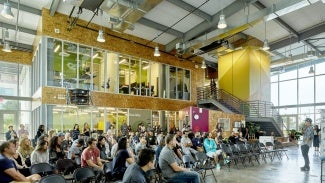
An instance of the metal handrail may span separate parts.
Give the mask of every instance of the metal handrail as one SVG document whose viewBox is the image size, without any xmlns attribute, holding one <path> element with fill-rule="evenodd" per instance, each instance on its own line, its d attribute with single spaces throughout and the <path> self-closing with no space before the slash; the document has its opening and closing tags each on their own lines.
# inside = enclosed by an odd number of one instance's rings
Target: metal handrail
<svg viewBox="0 0 325 183">
<path fill-rule="evenodd" d="M 273 118 L 278 127 L 282 130 L 283 130 L 285 126 L 283 122 L 283 120 L 279 113 L 275 108 L 272 102 L 262 101 L 257 100 L 253 101 L 244 101 L 240 99 L 232 94 L 222 89 L 214 88 L 209 87 L 211 86 L 206 86 L 204 87 L 198 87 L 197 90 L 197 100 L 200 101 L 204 100 L 213 99 L 221 103 L 224 103 L 230 106 L 237 111 L 247 117 L 266 117 Z"/>
</svg>

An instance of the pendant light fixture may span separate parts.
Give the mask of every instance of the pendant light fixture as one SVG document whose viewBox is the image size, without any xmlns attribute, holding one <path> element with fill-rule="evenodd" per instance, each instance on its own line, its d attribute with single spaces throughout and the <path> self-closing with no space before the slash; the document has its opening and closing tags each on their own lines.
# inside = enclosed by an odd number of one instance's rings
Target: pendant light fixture
<svg viewBox="0 0 325 183">
<path fill-rule="evenodd" d="M 105 42 L 106 41 L 104 35 L 104 33 L 102 29 L 102 20 L 103 12 L 100 8 L 99 12 L 101 17 L 100 16 L 101 21 L 100 22 L 101 26 L 100 24 L 100 29 L 98 33 L 97 41 L 100 42 Z"/>
<path fill-rule="evenodd" d="M 218 27 L 219 29 L 223 29 L 227 27 L 227 24 L 225 20 L 225 15 L 223 13 L 223 9 L 219 18 Z"/>
<path fill-rule="evenodd" d="M 160 53 L 158 45 L 155 46 L 154 55 L 155 57 L 159 57 L 160 55 Z"/>
<path fill-rule="evenodd" d="M 204 69 L 207 67 L 204 59 L 202 62 L 201 68 Z"/>
<path fill-rule="evenodd" d="M 270 48 L 268 44 L 268 41 L 266 37 L 266 19 L 265 21 L 265 27 L 264 25 L 265 31 L 265 37 L 263 47 L 262 49 L 265 51 L 269 50 Z"/>
<path fill-rule="evenodd" d="M 11 6 L 8 0 L 6 1 L 8 2 L 5 2 L 3 6 L 3 10 L 1 11 L 1 15 L 4 17 L 8 19 L 13 19 L 14 17 L 14 16 L 11 10 Z"/>
<path fill-rule="evenodd" d="M 12 52 L 10 45 L 8 41 L 6 41 L 3 46 L 2 51 L 7 52 Z"/>
<path fill-rule="evenodd" d="M 315 67 L 311 66 L 308 73 L 310 74 L 314 74 L 315 73 L 314 68 Z"/>
</svg>

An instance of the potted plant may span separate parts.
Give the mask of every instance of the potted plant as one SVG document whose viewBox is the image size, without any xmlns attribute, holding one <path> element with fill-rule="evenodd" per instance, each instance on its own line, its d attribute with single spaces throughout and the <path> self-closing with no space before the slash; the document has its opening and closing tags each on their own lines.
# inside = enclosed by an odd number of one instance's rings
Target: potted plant
<svg viewBox="0 0 325 183">
<path fill-rule="evenodd" d="M 249 136 L 254 137 L 257 131 L 258 132 L 260 129 L 260 125 L 256 124 L 252 122 L 247 122 L 246 126 L 248 129 Z"/>
<path fill-rule="evenodd" d="M 298 140 L 302 134 L 301 132 L 294 130 L 296 129 L 292 129 L 287 131 L 289 136 L 289 140 L 291 141 L 296 140 Z"/>
</svg>

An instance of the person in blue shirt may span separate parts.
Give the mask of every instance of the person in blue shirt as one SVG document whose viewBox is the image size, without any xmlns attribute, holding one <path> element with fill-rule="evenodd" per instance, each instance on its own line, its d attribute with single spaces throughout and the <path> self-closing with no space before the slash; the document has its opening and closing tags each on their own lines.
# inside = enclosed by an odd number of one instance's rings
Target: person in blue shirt
<svg viewBox="0 0 325 183">
<path fill-rule="evenodd" d="M 3 183 L 8 183 L 13 181 L 26 182 L 34 182 L 40 180 L 40 175 L 36 174 L 31 175 L 27 177 L 26 177 L 18 171 L 16 166 L 13 160 L 9 159 L 11 157 L 15 154 L 16 150 L 16 147 L 13 141 L 5 141 L 7 142 L 3 142 L 0 146 L 0 182 Z"/>
<path fill-rule="evenodd" d="M 123 177 L 123 183 L 148 183 L 150 182 L 146 174 L 149 170 L 154 169 L 154 161 L 155 151 L 154 151 L 150 149 L 147 148 L 140 150 L 137 162 L 130 165 L 127 169 Z"/>
<path fill-rule="evenodd" d="M 219 156 L 222 152 L 222 150 L 217 150 L 217 146 L 214 137 L 213 139 L 213 134 L 211 133 L 209 133 L 208 138 L 207 137 L 204 141 L 204 146 L 206 153 L 207 156 L 214 159 L 214 160 L 217 165 L 218 161 L 218 154 Z"/>
<path fill-rule="evenodd" d="M 311 126 L 312 120 L 310 118 L 306 118 L 305 121 L 305 129 L 303 134 L 303 138 L 301 148 L 302 155 L 304 159 L 305 164 L 302 168 L 301 166 L 301 171 L 308 171 L 310 170 L 308 153 L 313 141 L 314 134 L 313 131 L 313 127 Z"/>
</svg>

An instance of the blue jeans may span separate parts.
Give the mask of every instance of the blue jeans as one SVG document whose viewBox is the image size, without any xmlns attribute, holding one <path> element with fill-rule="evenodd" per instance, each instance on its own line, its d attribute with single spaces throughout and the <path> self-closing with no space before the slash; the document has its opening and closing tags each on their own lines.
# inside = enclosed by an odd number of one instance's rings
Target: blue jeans
<svg viewBox="0 0 325 183">
<path fill-rule="evenodd" d="M 301 145 L 301 149 L 302 155 L 304 159 L 305 163 L 304 167 L 306 168 L 310 168 L 309 165 L 309 156 L 308 158 L 309 146 L 307 145 Z"/>
<path fill-rule="evenodd" d="M 200 183 L 200 176 L 197 172 L 191 171 L 187 172 L 189 171 L 185 171 L 183 172 L 178 172 L 167 178 L 168 182 L 177 183 L 183 182 L 192 183 Z"/>
</svg>

